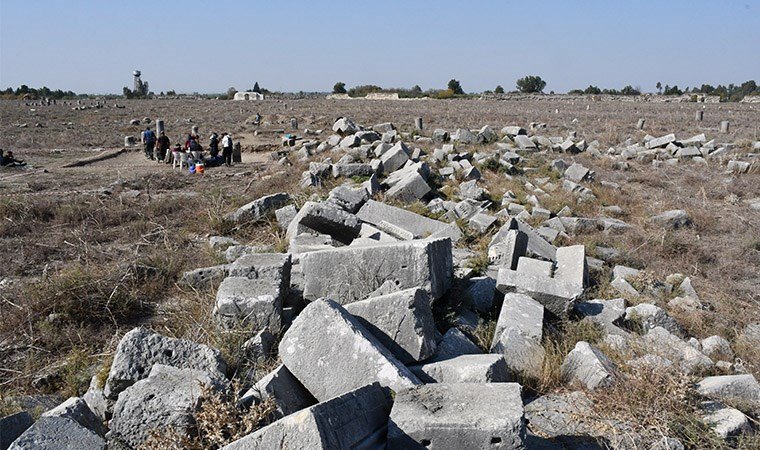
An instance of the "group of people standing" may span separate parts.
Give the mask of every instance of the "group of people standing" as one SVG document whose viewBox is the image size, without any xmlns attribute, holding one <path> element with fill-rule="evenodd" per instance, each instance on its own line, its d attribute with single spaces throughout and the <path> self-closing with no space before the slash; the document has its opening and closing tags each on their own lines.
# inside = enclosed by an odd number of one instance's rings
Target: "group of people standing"
<svg viewBox="0 0 760 450">
<path fill-rule="evenodd" d="M 146 158 L 155 160 L 159 163 L 172 164 L 175 168 L 178 164 L 181 168 L 186 163 L 192 169 L 199 165 L 203 167 L 209 167 L 225 165 L 232 166 L 233 140 L 231 135 L 225 132 L 220 139 L 218 134 L 214 132 L 209 136 L 208 157 L 200 142 L 201 138 L 195 126 L 183 145 L 176 143 L 173 149 L 171 143 L 164 131 L 160 132 L 158 137 L 148 126 L 142 133 L 142 141 Z"/>
</svg>

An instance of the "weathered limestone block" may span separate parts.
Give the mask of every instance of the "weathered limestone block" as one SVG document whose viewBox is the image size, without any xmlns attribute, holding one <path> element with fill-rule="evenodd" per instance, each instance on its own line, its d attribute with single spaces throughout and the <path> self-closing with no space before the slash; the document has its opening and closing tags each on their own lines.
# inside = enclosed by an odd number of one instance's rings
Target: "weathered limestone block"
<svg viewBox="0 0 760 450">
<path fill-rule="evenodd" d="M 428 363 L 410 367 L 414 374 L 424 383 L 476 383 L 505 382 L 510 381 L 510 374 L 503 356 L 494 354 L 481 354 L 479 355 L 464 355 L 443 361 Z"/>
<path fill-rule="evenodd" d="M 352 303 L 345 306 L 346 310 L 350 313 L 388 349 L 402 362 L 406 364 L 426 359 L 434 354 L 436 347 L 436 337 L 437 333 L 431 307 L 431 302 L 427 292 L 418 288 L 412 288 Z"/>
<path fill-rule="evenodd" d="M 290 196 L 286 193 L 279 193 L 268 195 L 255 200 L 241 207 L 237 210 L 226 217 L 229 220 L 236 222 L 257 222 L 272 216 L 276 210 L 290 202 Z"/>
<path fill-rule="evenodd" d="M 594 390 L 598 388 L 608 387 L 614 382 L 617 377 L 617 367 L 612 361 L 597 348 L 584 341 L 580 341 L 576 345 L 574 349 L 567 355 L 561 367 L 561 374 L 564 382 L 572 385 L 578 384 L 589 390 Z"/>
<path fill-rule="evenodd" d="M 405 209 L 396 207 L 372 200 L 370 200 L 358 211 L 357 216 L 361 221 L 377 226 L 380 222 L 384 221 L 407 231 L 413 234 L 415 239 L 425 238 L 430 236 L 439 237 L 450 237 L 454 243 L 461 238 L 462 234 L 455 222 L 450 224 L 429 218 L 412 212 Z"/>
<path fill-rule="evenodd" d="M 206 346 L 182 339 L 169 338 L 141 327 L 138 327 L 125 334 L 117 347 L 104 390 L 105 396 L 115 400 L 122 391 L 136 382 L 148 376 L 154 363 L 181 368 L 201 370 L 223 379 L 226 369 L 226 365 L 219 351 Z"/>
<path fill-rule="evenodd" d="M 95 432 L 84 427 L 71 418 L 62 416 L 41 418 L 25 431 L 10 445 L 9 450 L 45 450 L 78 449 L 106 450 L 107 446 L 106 440 Z"/>
<path fill-rule="evenodd" d="M 393 402 L 387 390 L 374 383 L 360 388 L 294 413 L 267 426 L 224 447 L 223 450 L 290 449 L 361 449 L 384 448 L 388 425 L 388 418 Z"/>
<path fill-rule="evenodd" d="M 546 266 L 539 261 L 522 257 L 518 263 L 517 270 L 512 270 L 506 267 L 500 267 L 497 282 L 497 289 L 504 293 L 515 292 L 527 294 L 542 304 L 550 312 L 558 317 L 565 317 L 574 304 L 575 300 L 583 293 L 587 271 L 586 266 L 585 252 L 583 246 L 568 247 L 563 250 L 558 249 L 556 254 L 557 260 L 557 269 L 552 277 L 547 275 Z"/>
<path fill-rule="evenodd" d="M 419 286 L 430 294 L 433 300 L 439 298 L 451 287 L 453 268 L 450 238 L 442 238 L 355 247 L 349 247 L 302 254 L 301 265 L 305 283 L 303 296 L 308 300 L 313 300 L 323 297 L 328 297 L 342 304 L 346 304 L 361 300 L 388 280 L 392 280 L 400 290 Z"/>
<path fill-rule="evenodd" d="M 324 299 L 312 302 L 304 309 L 284 335 L 279 346 L 279 354 L 285 366 L 318 400 L 322 401 L 349 392 L 367 384 L 377 382 L 396 391 L 419 384 L 419 380 L 383 346 L 380 342 L 340 305 L 332 300 Z"/>
<path fill-rule="evenodd" d="M 113 417 L 109 424 L 109 438 L 120 438 L 133 447 L 139 446 L 149 437 L 151 430 L 171 427 L 181 433 L 188 433 L 194 422 L 192 415 L 198 408 L 202 392 L 202 385 L 214 392 L 224 388 L 224 384 L 201 370 L 183 369 L 157 364 L 152 368 L 148 377 L 137 382 L 123 391 L 114 405 Z"/>
<path fill-rule="evenodd" d="M 269 398 L 273 399 L 277 409 L 277 416 L 283 417 L 311 406 L 318 402 L 284 365 L 280 365 L 274 370 L 262 378 L 240 398 L 240 403 L 244 405 L 249 406 L 254 403 L 259 403 Z"/>
<path fill-rule="evenodd" d="M 291 239 L 302 233 L 318 234 L 318 233 L 330 235 L 335 240 L 345 244 L 348 244 L 359 235 L 361 226 L 357 217 L 350 213 L 331 203 L 326 203 L 306 202 L 293 219 L 288 227 L 286 237 Z"/>
<path fill-rule="evenodd" d="M 526 431 L 520 385 L 515 383 L 437 383 L 419 386 L 397 393 L 391 412 L 388 433 L 388 449 L 450 448 L 455 449 L 493 449 L 497 444 L 500 449 L 523 449 Z"/>
</svg>

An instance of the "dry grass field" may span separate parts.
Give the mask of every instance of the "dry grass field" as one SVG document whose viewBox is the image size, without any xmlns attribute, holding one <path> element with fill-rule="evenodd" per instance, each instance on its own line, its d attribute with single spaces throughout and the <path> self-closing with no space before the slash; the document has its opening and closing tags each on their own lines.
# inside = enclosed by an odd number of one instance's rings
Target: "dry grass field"
<svg viewBox="0 0 760 450">
<path fill-rule="evenodd" d="M 247 334 L 218 333 L 212 323 L 213 292 L 194 291 L 177 283 L 183 271 L 220 263 L 220 257 L 208 247 L 208 236 L 227 235 L 242 241 L 284 249 L 284 235 L 275 224 L 232 226 L 222 216 L 263 194 L 287 191 L 300 202 L 315 194 L 325 198 L 331 186 L 305 189 L 299 187 L 300 174 L 309 164 L 291 157 L 291 166 L 278 165 L 269 153 L 280 146 L 277 130 L 290 131 L 290 118 L 297 118 L 300 135 L 305 129 L 326 131 L 314 137 L 325 140 L 335 119 L 344 115 L 365 126 L 391 121 L 403 132 L 414 133 L 414 118 L 423 117 L 425 128 L 420 134 L 427 137 L 435 129 L 479 128 L 546 123 L 536 134 L 565 137 L 572 131 L 589 142 L 598 140 L 603 151 L 630 138 L 641 143 L 646 134 L 658 136 L 674 132 L 680 139 L 701 133 L 719 143 L 733 143 L 732 154 L 746 155 L 760 132 L 760 106 L 732 104 L 442 100 L 377 101 L 323 100 L 240 102 L 213 100 L 118 100 L 98 109 L 72 110 L 75 105 L 27 106 L 22 101 L 0 101 L 0 148 L 11 150 L 30 165 L 25 169 L 0 169 L 0 416 L 14 408 L 8 399 L 26 395 L 80 395 L 87 389 L 91 377 L 106 367 L 122 334 L 141 323 L 166 335 L 188 338 L 220 348 L 230 363 L 230 372 L 243 369 L 238 347 Z M 738 175 L 726 172 L 726 166 L 712 160 L 706 165 L 688 162 L 659 167 L 633 160 L 628 170 L 617 170 L 608 157 L 538 154 L 527 156 L 521 167 L 542 167 L 557 158 L 579 162 L 596 172 L 596 182 L 590 185 L 597 201 L 578 205 L 576 198 L 559 190 L 545 206 L 555 213 L 567 205 L 578 215 L 596 217 L 604 206 L 620 206 L 620 218 L 634 227 L 627 233 L 611 236 L 599 231 L 570 237 L 561 244 L 585 244 L 588 256 L 597 256 L 596 247 L 612 247 L 620 252 L 618 263 L 644 270 L 652 280 L 663 280 L 674 272 L 689 276 L 705 308 L 689 312 L 670 310 L 690 335 L 700 339 L 716 334 L 728 338 L 747 371 L 760 378 L 760 351 L 739 338 L 744 325 L 760 320 L 760 211 L 749 208 L 748 201 L 760 198 L 760 170 Z M 126 135 L 138 136 L 143 126 L 130 126 L 130 119 L 164 119 L 172 144 L 197 124 L 205 141 L 210 132 L 231 132 L 243 146 L 243 162 L 234 166 L 208 169 L 203 177 L 147 160 L 137 148 L 112 158 L 72 169 L 61 166 L 105 149 L 121 149 Z M 602 412 L 652 428 L 645 413 L 647 393 L 673 385 L 673 378 L 648 378 L 629 388 L 638 398 L 627 411 L 609 410 Z M 483 169 L 485 184 L 495 199 L 508 190 L 524 198 L 524 182 L 546 174 L 540 170 L 506 179 L 503 174 Z M 672 209 L 687 210 L 694 226 L 672 230 L 651 226 L 648 217 Z M 548 344 L 559 362 L 580 339 L 589 339 L 593 331 L 568 328 Z M 609 285 L 609 269 L 593 273 L 588 298 L 612 298 L 618 296 Z M 692 400 L 661 402 L 662 420 L 681 424 L 687 436 L 693 424 L 672 411 Z M 537 393 L 557 389 L 556 367 L 548 367 L 546 378 L 531 386 Z M 598 400 L 604 405 L 619 404 L 625 392 L 612 390 Z M 482 253 L 491 235 L 464 240 L 471 249 Z M 669 299 L 643 296 L 629 302 L 651 301 L 665 308 Z M 730 120 L 730 134 L 719 134 L 719 122 Z M 258 112 L 265 122 L 258 128 L 248 120 Z M 704 108 L 704 122 L 694 121 L 695 110 Z M 495 146 L 472 145 L 465 150 L 493 150 Z M 647 119 L 643 130 L 635 129 L 638 118 Z M 433 144 L 411 144 L 431 152 Z M 721 443 L 706 442 L 704 448 L 720 448 Z M 601 185 L 601 181 L 618 184 L 618 188 Z M 328 155 L 317 155 L 310 159 L 318 162 Z M 695 427 L 696 442 L 704 437 Z"/>
</svg>

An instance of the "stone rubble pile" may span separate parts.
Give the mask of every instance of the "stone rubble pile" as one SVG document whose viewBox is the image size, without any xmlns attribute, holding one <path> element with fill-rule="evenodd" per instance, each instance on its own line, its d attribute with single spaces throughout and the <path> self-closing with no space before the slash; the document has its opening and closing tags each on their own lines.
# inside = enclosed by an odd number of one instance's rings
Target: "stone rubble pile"
<svg viewBox="0 0 760 450">
<path fill-rule="evenodd" d="M 274 353 L 281 363 L 269 372 L 250 375 L 238 396 L 241 409 L 271 399 L 276 409 L 270 424 L 224 447 L 228 449 L 289 448 L 430 448 L 473 449 L 578 448 L 592 441 L 618 448 L 680 448 L 676 439 L 653 442 L 617 423 L 594 417 L 589 392 L 626 382 L 627 373 L 602 348 L 620 351 L 632 366 L 678 371 L 701 378 L 696 389 L 703 398 L 704 422 L 726 440 L 753 429 L 752 418 L 760 414 L 760 384 L 734 360 L 730 343 L 719 336 L 691 339 L 667 310 L 650 303 L 629 303 L 643 294 L 680 294 L 669 301 L 667 309 L 704 307 L 689 278 L 675 273 L 662 282 L 641 283 L 641 270 L 614 264 L 614 249 L 602 260 L 588 256 L 584 245 L 561 246 L 564 237 L 600 231 L 616 235 L 630 230 L 619 207 L 607 206 L 598 217 L 576 217 L 568 206 L 556 212 L 545 206 L 555 194 L 567 195 L 581 203 L 595 200 L 596 173 L 570 158 L 581 152 L 604 155 L 597 142 L 568 137 L 531 136 L 523 127 L 434 130 L 431 137 L 416 139 L 437 146 L 429 154 L 401 140 L 406 136 L 388 122 L 367 128 L 341 117 L 326 140 L 308 139 L 290 153 L 311 163 L 300 179 L 303 187 L 321 186 L 330 177 L 343 181 L 325 197 L 314 196 L 298 207 L 287 192 L 260 197 L 230 213 L 226 219 L 239 225 L 273 220 L 285 234 L 287 253 L 245 245 L 226 237 L 212 237 L 209 243 L 228 263 L 186 272 L 180 282 L 199 290 L 217 288 L 212 315 L 220 333 L 245 328 L 251 335 L 244 348 L 261 360 Z M 136 327 L 122 337 L 103 386 L 96 378 L 83 398 L 72 398 L 35 421 L 22 414 L 2 418 L 2 448 L 106 448 L 109 442 L 137 449 L 154 431 L 167 427 L 191 434 L 202 395 L 227 395 L 233 389 L 225 360 L 217 349 Z M 546 335 L 564 321 L 590 322 L 604 332 L 602 343 L 579 341 L 558 368 L 567 391 L 539 396 L 522 388 L 525 381 L 540 379 L 547 364 Z M 667 164 L 688 158 L 705 162 L 726 154 L 729 146 L 709 141 L 702 135 L 679 141 L 673 134 L 607 151 L 620 163 L 630 160 Z M 493 197 L 481 171 L 488 165 L 508 180 L 519 173 L 543 173 L 524 185 L 527 199 L 508 191 L 501 199 Z M 611 286 L 621 298 L 588 299 L 589 270 L 611 267 Z M 650 225 L 670 229 L 692 225 L 685 211 L 668 211 L 650 218 Z M 475 332 L 482 323 L 479 313 L 497 317 L 491 341 L 483 343 Z M 471 238 L 484 238 L 483 263 L 476 276 L 477 255 L 457 244 Z M 549 155 L 547 168 L 526 167 L 525 156 L 539 151 Z M 452 317 L 439 318 L 435 311 L 450 304 L 456 306 Z M 727 169 L 744 173 L 751 168 L 731 160 Z M 446 182 L 454 186 L 452 196 L 438 194 Z"/>
</svg>

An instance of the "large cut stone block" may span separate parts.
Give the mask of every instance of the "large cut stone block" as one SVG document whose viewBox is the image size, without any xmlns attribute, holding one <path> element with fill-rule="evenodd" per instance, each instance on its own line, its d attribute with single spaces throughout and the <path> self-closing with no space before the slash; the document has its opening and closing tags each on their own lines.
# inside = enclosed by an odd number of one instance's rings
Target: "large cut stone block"
<svg viewBox="0 0 760 450">
<path fill-rule="evenodd" d="M 227 219 L 237 222 L 258 222 L 274 215 L 275 211 L 290 202 L 290 196 L 286 193 L 279 193 L 268 195 L 255 200 L 241 207 L 237 210 L 227 216 Z"/>
<path fill-rule="evenodd" d="M 269 280 L 251 279 L 243 277 L 226 277 L 218 288 L 215 308 L 212 312 L 223 328 L 232 328 L 238 324 L 249 325 L 258 330 L 268 327 L 274 330 L 279 330 L 281 323 L 283 297 L 281 291 L 272 285 Z"/>
<path fill-rule="evenodd" d="M 355 318 L 336 302 L 326 299 L 313 301 L 304 309 L 284 335 L 279 346 L 279 354 L 284 364 L 290 371 L 318 400 L 322 401 L 349 392 L 367 384 L 377 382 L 397 391 L 404 388 L 419 384 L 419 380 L 401 363 Z"/>
<path fill-rule="evenodd" d="M 223 327 L 231 328 L 238 324 L 252 325 L 257 331 L 266 327 L 274 330 L 280 330 L 282 305 L 289 292 L 290 284 L 291 258 L 290 254 L 250 254 L 241 257 L 230 265 L 228 277 L 224 279 L 217 291 L 217 296 L 213 315 Z"/>
<path fill-rule="evenodd" d="M 520 385 L 515 383 L 441 383 L 419 386 L 397 393 L 391 413 L 388 431 L 388 449 L 416 449 L 433 448 L 456 449 L 523 449 L 526 431 Z"/>
<path fill-rule="evenodd" d="M 224 388 L 224 384 L 201 370 L 183 369 L 158 364 L 153 366 L 148 377 L 135 383 L 121 393 L 114 406 L 113 417 L 109 424 L 109 438 L 119 438 L 136 448 L 148 438 L 152 430 L 170 427 L 181 433 L 188 433 L 194 424 L 193 413 L 199 408 L 203 385 L 212 392 Z"/>
<path fill-rule="evenodd" d="M 516 247 L 517 251 L 513 253 L 513 263 L 517 262 L 516 258 L 523 256 L 530 256 L 552 261 L 556 260 L 556 248 L 544 238 L 532 227 L 523 221 L 516 218 L 512 218 L 507 221 L 493 237 L 489 245 L 489 250 L 496 245 L 507 238 L 509 230 L 518 230 L 527 236 L 527 244 L 518 243 Z M 523 251 L 523 245 L 525 246 Z"/>
<path fill-rule="evenodd" d="M 226 371 L 226 365 L 219 351 L 206 346 L 182 339 L 169 338 L 141 327 L 138 327 L 125 334 L 117 347 L 113 362 L 106 383 L 104 393 L 108 398 L 116 399 L 122 391 L 136 382 L 148 376 L 154 364 L 161 364 L 181 368 L 202 370 L 219 378 L 223 378 Z"/>
<path fill-rule="evenodd" d="M 506 267 L 501 267 L 498 272 L 497 283 L 497 289 L 504 293 L 515 292 L 526 294 L 539 302 L 551 313 L 557 317 L 565 317 L 573 306 L 575 301 L 583 292 L 583 283 L 579 285 L 575 279 L 566 277 L 548 276 L 545 270 L 536 270 L 543 268 L 534 266 L 528 258 L 520 258 L 517 270 L 512 270 Z"/>
<path fill-rule="evenodd" d="M 342 304 L 348 304 L 362 299 L 386 282 L 390 280 L 400 289 L 419 287 L 430 293 L 432 299 L 440 298 L 451 286 L 453 267 L 451 241 L 447 238 L 442 238 L 327 250 L 303 254 L 300 260 L 305 283 L 303 296 L 306 300 L 313 300 L 323 297 L 328 297 Z"/>
<path fill-rule="evenodd" d="M 299 211 L 288 226 L 286 236 L 291 239 L 304 232 L 313 234 L 317 233 L 330 235 L 334 239 L 345 244 L 348 244 L 359 235 L 361 225 L 357 217 L 353 214 L 349 213 L 332 203 L 326 203 L 306 202 Z"/>
<path fill-rule="evenodd" d="M 33 425 L 34 421 L 30 414 L 24 411 L 16 413 L 0 418 L 0 449 L 7 450 L 10 445 L 14 441 L 29 428 Z"/>
<path fill-rule="evenodd" d="M 427 182 L 422 176 L 415 172 L 408 175 L 403 178 L 386 192 L 387 198 L 395 199 L 402 202 L 409 203 L 416 201 L 420 199 L 429 193 L 431 189 Z"/>
<path fill-rule="evenodd" d="M 393 172 L 403 167 L 405 163 L 409 160 L 409 156 L 410 152 L 404 143 L 398 142 L 391 148 L 382 154 L 380 158 L 383 164 L 383 168 L 385 173 Z"/>
<path fill-rule="evenodd" d="M 709 376 L 705 378 L 697 384 L 697 390 L 700 395 L 729 404 L 738 408 L 745 412 L 752 414 L 760 414 L 760 384 L 751 373 L 738 375 Z"/>
<path fill-rule="evenodd" d="M 393 402 L 387 390 L 374 383 L 344 394 L 295 413 L 273 423 L 224 447 L 223 450 L 290 449 L 364 449 L 385 448 L 389 412 Z"/>
<path fill-rule="evenodd" d="M 418 287 L 375 297 L 346 305 L 346 310 L 350 313 L 388 349 L 402 362 L 406 364 L 426 359 L 434 354 L 436 347 L 436 330 L 428 293 Z"/>
</svg>

